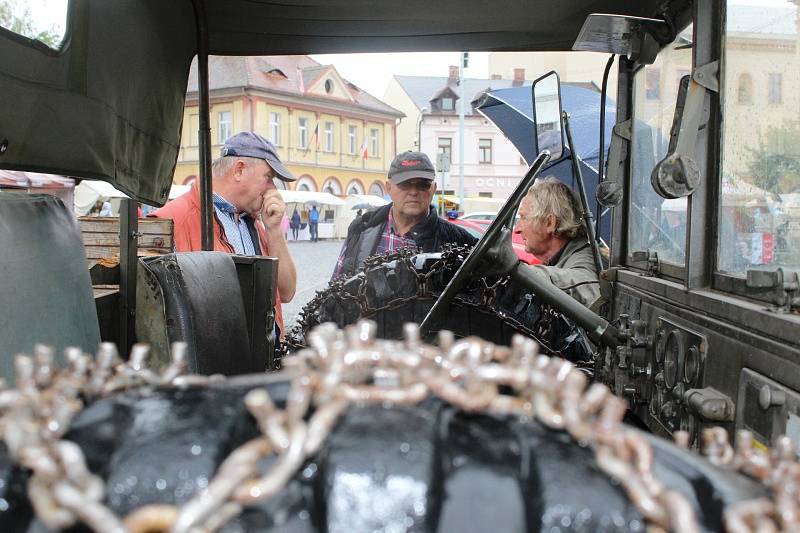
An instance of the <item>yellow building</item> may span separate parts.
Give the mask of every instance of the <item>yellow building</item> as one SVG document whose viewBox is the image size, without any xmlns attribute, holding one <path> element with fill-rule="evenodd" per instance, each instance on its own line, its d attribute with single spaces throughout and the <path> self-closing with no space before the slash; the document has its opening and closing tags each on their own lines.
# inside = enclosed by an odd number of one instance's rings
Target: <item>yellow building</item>
<svg viewBox="0 0 800 533">
<path fill-rule="evenodd" d="M 209 58 L 212 158 L 216 158 L 225 139 L 239 131 L 255 131 L 275 143 L 282 160 L 299 180 L 287 185 L 291 189 L 328 192 L 337 195 L 357 193 L 384 196 L 384 185 L 389 166 L 396 153 L 396 126 L 404 114 L 358 88 L 341 77 L 332 65 L 321 65 L 307 56 L 276 56 L 244 57 L 214 56 Z M 181 184 L 190 182 L 199 173 L 198 152 L 198 93 L 195 61 L 189 77 L 180 153 L 172 181 Z"/>
</svg>

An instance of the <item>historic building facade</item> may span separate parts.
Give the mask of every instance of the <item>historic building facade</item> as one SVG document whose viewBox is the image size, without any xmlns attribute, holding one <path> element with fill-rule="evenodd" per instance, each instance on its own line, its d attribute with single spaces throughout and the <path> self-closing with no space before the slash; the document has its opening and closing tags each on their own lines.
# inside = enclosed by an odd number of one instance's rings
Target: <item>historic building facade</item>
<svg viewBox="0 0 800 533">
<path fill-rule="evenodd" d="M 298 177 L 297 181 L 288 185 L 291 189 L 328 192 L 336 195 L 357 194 L 384 195 L 384 184 L 389 166 L 397 151 L 396 128 L 404 114 L 358 88 L 341 77 L 332 65 L 322 65 L 307 56 L 272 56 L 250 57 L 213 56 L 209 58 L 212 157 L 217 157 L 224 139 L 240 131 L 255 131 L 275 143 L 283 163 Z M 197 176 L 199 164 L 197 75 L 195 61 L 190 72 L 180 152 L 173 180 L 177 183 L 187 183 Z"/>
</svg>

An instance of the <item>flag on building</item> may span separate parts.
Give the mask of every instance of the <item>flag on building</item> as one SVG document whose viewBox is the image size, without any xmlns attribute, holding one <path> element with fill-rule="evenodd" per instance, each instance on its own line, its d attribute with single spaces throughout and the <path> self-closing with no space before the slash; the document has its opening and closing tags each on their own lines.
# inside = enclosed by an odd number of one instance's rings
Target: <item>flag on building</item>
<svg viewBox="0 0 800 533">
<path fill-rule="evenodd" d="M 363 159 L 367 159 L 368 157 L 368 140 L 365 136 L 364 140 L 360 149 L 360 154 Z"/>
<path fill-rule="evenodd" d="M 319 124 L 318 121 L 312 133 L 310 145 L 314 145 L 317 150 L 319 147 Z"/>
</svg>

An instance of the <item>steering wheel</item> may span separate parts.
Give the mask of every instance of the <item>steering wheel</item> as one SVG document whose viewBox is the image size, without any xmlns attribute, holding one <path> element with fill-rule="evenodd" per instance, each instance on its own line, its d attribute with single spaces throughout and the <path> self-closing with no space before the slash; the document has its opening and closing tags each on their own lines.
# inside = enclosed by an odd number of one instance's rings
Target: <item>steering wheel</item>
<svg viewBox="0 0 800 533">
<path fill-rule="evenodd" d="M 437 323 L 454 298 L 466 284 L 472 278 L 477 274 L 476 267 L 480 264 L 489 248 L 494 244 L 503 227 L 511 229 L 518 206 L 528 189 L 550 158 L 550 152 L 544 149 L 537 157 L 517 187 L 511 195 L 487 230 L 458 269 L 425 317 L 420 326 L 422 335 L 427 334 Z"/>
</svg>

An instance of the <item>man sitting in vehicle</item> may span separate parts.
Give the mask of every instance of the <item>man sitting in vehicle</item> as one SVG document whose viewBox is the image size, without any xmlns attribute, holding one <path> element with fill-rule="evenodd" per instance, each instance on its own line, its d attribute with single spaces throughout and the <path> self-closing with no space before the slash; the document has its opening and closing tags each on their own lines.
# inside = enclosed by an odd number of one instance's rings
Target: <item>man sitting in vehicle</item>
<svg viewBox="0 0 800 533">
<path fill-rule="evenodd" d="M 430 160 L 424 153 L 408 151 L 397 155 L 390 167 L 386 189 L 392 200 L 390 204 L 367 212 L 353 221 L 350 226 L 332 277 L 353 275 L 368 256 L 395 250 L 404 247 L 410 247 L 425 252 L 440 251 L 446 243 L 472 246 L 478 241 L 463 229 L 440 218 L 430 204 L 436 189 L 434 168 Z"/>
<path fill-rule="evenodd" d="M 245 255 L 267 255 L 279 258 L 277 286 L 279 303 L 276 307 L 276 321 L 283 332 L 282 312 L 280 302 L 287 303 L 293 298 L 296 288 L 296 269 L 280 225 L 286 209 L 281 196 L 273 181 L 275 177 L 286 182 L 295 181 L 295 177 L 282 164 L 272 143 L 254 132 L 241 132 L 228 139 L 221 150 L 221 157 L 212 162 L 213 203 L 214 207 L 213 228 L 214 250 Z M 177 252 L 201 251 L 200 197 L 198 183 L 194 182 L 191 190 L 154 212 L 153 216 L 174 220 L 174 245 Z"/>
<path fill-rule="evenodd" d="M 519 216 L 513 231 L 522 235 L 526 249 L 542 261 L 540 265 L 520 264 L 509 243 L 501 245 L 498 259 L 506 273 L 517 268 L 527 268 L 546 276 L 552 284 L 568 293 L 585 306 L 596 311 L 602 301 L 598 274 L 593 258 L 591 247 L 583 228 L 580 203 L 571 189 L 554 177 L 548 177 L 536 181 L 530 188 L 520 204 Z"/>
</svg>

